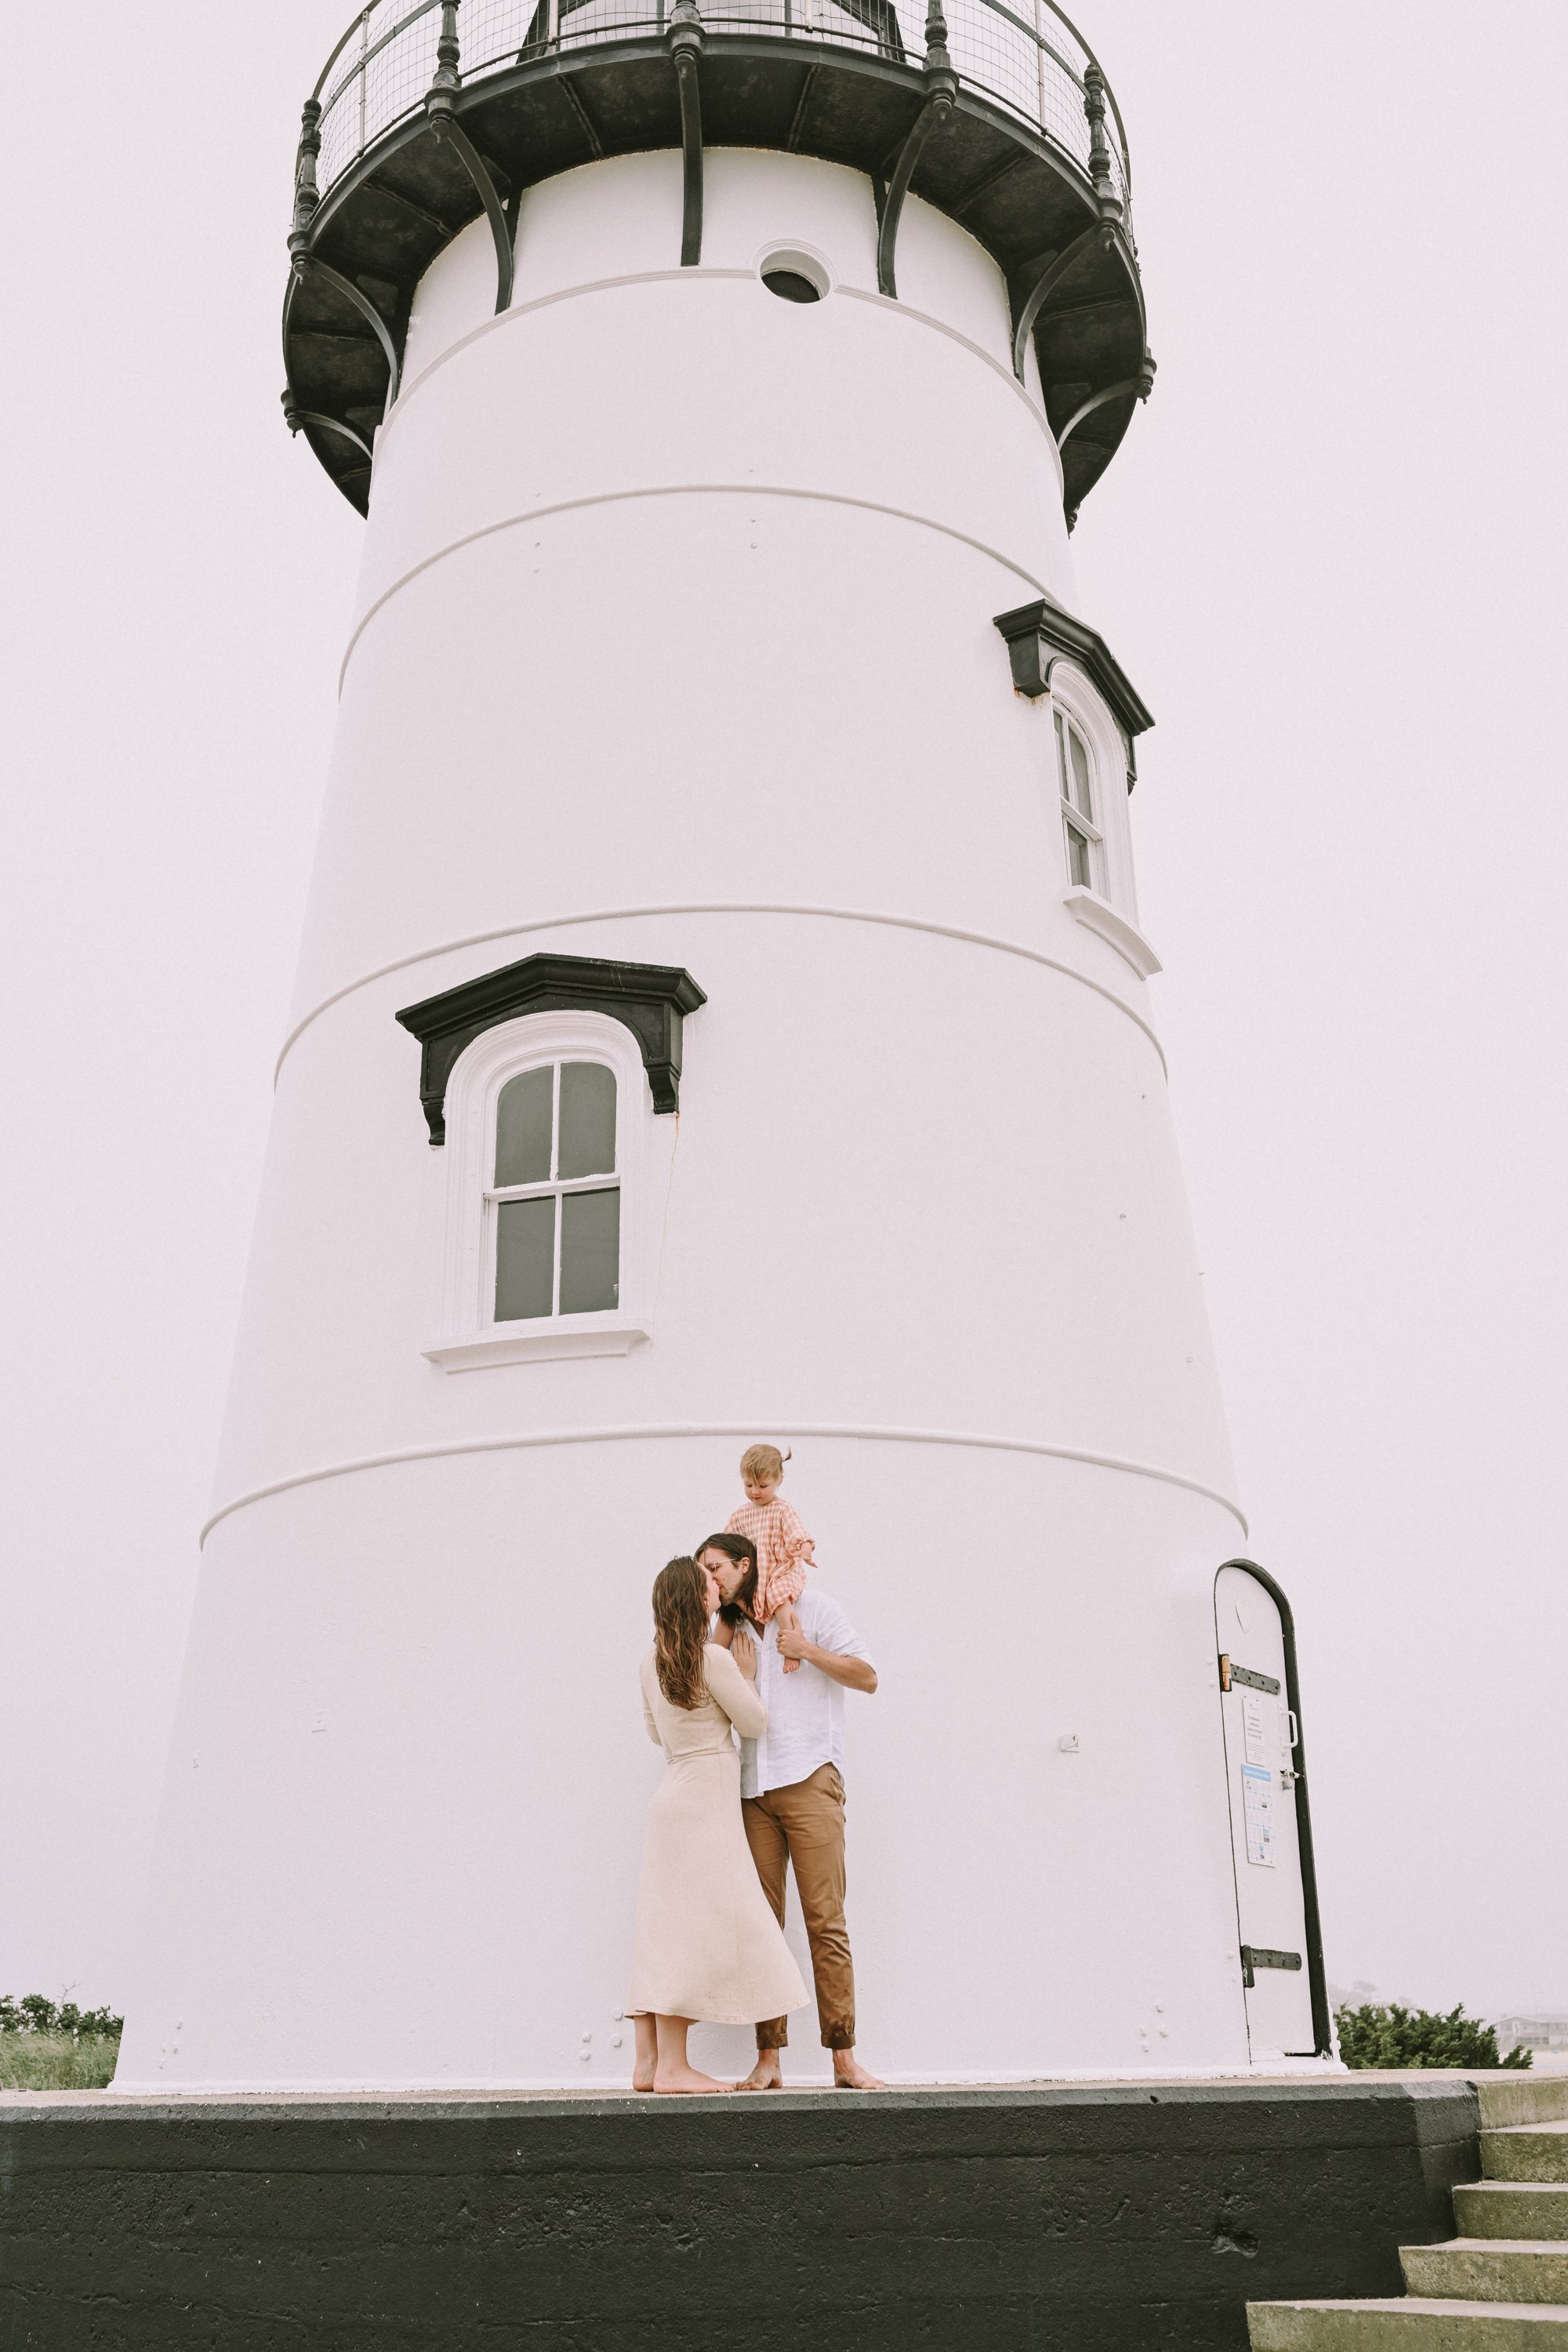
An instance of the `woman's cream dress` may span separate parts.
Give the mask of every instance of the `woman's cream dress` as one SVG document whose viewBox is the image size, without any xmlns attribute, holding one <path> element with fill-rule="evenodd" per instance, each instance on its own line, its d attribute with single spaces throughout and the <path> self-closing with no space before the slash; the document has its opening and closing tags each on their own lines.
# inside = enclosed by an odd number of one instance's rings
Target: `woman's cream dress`
<svg viewBox="0 0 1568 2352">
<path fill-rule="evenodd" d="M 807 1992 L 760 1883 L 743 1830 L 740 1792 L 740 1756 L 731 1732 L 755 1738 L 766 1727 L 766 1708 L 725 1647 L 710 1643 L 704 1652 L 705 1703 L 691 1711 L 671 1706 L 661 1691 L 651 1650 L 640 1669 L 645 1720 L 649 1736 L 663 1748 L 667 1770 L 650 1806 L 637 1909 L 628 2014 L 649 2012 L 714 2023 L 755 2023 L 804 2007 Z"/>
</svg>

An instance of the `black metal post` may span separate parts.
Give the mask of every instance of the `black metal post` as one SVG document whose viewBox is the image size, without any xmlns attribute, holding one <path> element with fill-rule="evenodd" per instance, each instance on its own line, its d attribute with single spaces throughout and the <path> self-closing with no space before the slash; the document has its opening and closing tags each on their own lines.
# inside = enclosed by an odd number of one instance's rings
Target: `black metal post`
<svg viewBox="0 0 1568 2352">
<path fill-rule="evenodd" d="M 289 246 L 296 265 L 309 246 L 310 226 L 320 201 L 316 167 L 321 146 L 320 123 L 322 109 L 314 96 L 306 101 L 302 110 L 301 129 L 297 157 L 294 211 Z"/>
<path fill-rule="evenodd" d="M 1084 79 L 1084 106 L 1089 131 L 1089 169 L 1102 219 L 1102 242 L 1109 250 L 1113 243 L 1116 230 L 1123 226 L 1123 205 L 1115 192 L 1110 167 L 1110 152 L 1105 128 L 1106 86 L 1102 70 L 1092 60 L 1086 68 Z"/>
<path fill-rule="evenodd" d="M 442 23 L 437 54 L 437 63 L 432 89 L 454 93 L 461 85 L 459 39 L 458 30 L 458 0 L 442 0 Z"/>
<path fill-rule="evenodd" d="M 896 244 L 902 207 L 920 154 L 931 133 L 951 112 L 957 92 L 957 79 L 946 45 L 947 30 L 941 0 L 930 0 L 926 26 L 927 49 L 923 64 L 928 97 L 902 147 L 880 206 L 878 251 L 879 288 L 883 294 L 896 299 Z"/>
<path fill-rule="evenodd" d="M 703 157 L 698 62 L 703 47 L 703 31 L 696 0 L 678 0 L 671 13 L 667 40 L 676 67 L 680 109 L 683 163 L 683 209 L 680 267 L 697 267 L 700 262 L 703 223 Z"/>
</svg>

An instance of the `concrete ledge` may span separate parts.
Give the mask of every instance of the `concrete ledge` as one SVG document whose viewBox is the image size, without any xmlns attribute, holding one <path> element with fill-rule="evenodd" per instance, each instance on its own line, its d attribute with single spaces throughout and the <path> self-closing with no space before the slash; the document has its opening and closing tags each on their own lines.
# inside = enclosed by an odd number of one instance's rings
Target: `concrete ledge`
<svg viewBox="0 0 1568 2352">
<path fill-rule="evenodd" d="M 1568 2122 L 1548 2120 L 1485 2130 L 1483 2153 L 1488 2178 L 1530 2184 L 1568 2183 Z"/>
<path fill-rule="evenodd" d="M 1397 2303 L 1283 2304 L 1251 2306 L 1251 2352 L 1531 2352 L 1546 2339 L 1557 2347 L 1568 2343 L 1561 2331 L 1568 2320 L 1568 2310 L 1544 2306 L 1514 2305 L 1410 2297 Z"/>
<path fill-rule="evenodd" d="M 1532 2304 L 1568 2306 L 1568 2245 L 1549 2241 L 1457 2238 L 1440 2245 L 1401 2250 L 1408 2291 L 1412 2295 L 1516 2305 Z"/>
<path fill-rule="evenodd" d="M 1485 2180 L 1456 2188 L 1453 2197 L 1458 2231 L 1470 2238 L 1495 2239 L 1568 2240 L 1568 2184 L 1530 2184 Z"/>
<path fill-rule="evenodd" d="M 1568 2118 L 1568 2073 L 1500 2072 L 1494 2074 L 1479 2073 L 1472 2077 L 1480 2097 L 1483 2127 L 1495 2128 Z"/>
<path fill-rule="evenodd" d="M 1285 2081 L 1082 2084 L 686 2101 L 429 2096 L 149 2100 L 73 2093 L 0 2098 L 0 2344 L 37 2352 L 1242 2352 L 1247 2300 L 1399 2294 L 1399 2246 L 1452 2237 L 1451 2184 L 1477 2172 L 1477 2093 L 1465 2077 L 1361 2074 Z"/>
</svg>

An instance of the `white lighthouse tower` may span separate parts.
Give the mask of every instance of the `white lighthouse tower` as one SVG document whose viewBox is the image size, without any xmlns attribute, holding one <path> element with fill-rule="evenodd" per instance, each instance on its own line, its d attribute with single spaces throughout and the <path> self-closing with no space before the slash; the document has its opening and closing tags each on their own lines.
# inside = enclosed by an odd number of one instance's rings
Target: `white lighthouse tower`
<svg viewBox="0 0 1568 2352">
<path fill-rule="evenodd" d="M 1152 380 L 1121 118 L 1092 55 L 1050 0 L 955 0 L 918 22 L 904 0 L 377 0 L 356 18 L 306 110 L 285 328 L 289 419 L 368 522 L 326 810 L 268 1159 L 121 2087 L 612 2084 L 630 2074 L 621 2010 L 645 1802 L 655 1773 L 635 1687 L 654 1572 L 729 1516 L 748 1441 L 790 1445 L 789 1492 L 882 1675 L 876 1699 L 849 1703 L 850 1905 L 864 2054 L 895 2079 L 1232 2071 L 1322 2049 L 1287 1614 L 1246 1567 L 1244 1544 L 1138 926 L 1128 802 L 1146 708 L 1078 599 L 1068 534 Z M 806 2021 L 788 2061 L 804 2080 L 821 2058 Z M 702 2063 L 745 2054 L 714 2033 Z"/>
</svg>

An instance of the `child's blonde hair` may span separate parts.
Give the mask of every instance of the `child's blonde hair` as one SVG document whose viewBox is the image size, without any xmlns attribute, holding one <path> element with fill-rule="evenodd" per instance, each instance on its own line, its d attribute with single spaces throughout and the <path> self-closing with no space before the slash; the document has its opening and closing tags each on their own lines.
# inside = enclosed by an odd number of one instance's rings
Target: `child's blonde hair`
<svg viewBox="0 0 1568 2352">
<path fill-rule="evenodd" d="M 776 1446 L 763 1442 L 750 1446 L 742 1455 L 740 1467 L 742 1480 L 759 1484 L 778 1485 L 782 1480 L 784 1464 L 791 1457 L 788 1452 L 782 1454 Z"/>
</svg>

